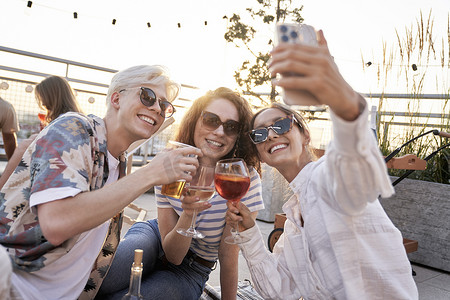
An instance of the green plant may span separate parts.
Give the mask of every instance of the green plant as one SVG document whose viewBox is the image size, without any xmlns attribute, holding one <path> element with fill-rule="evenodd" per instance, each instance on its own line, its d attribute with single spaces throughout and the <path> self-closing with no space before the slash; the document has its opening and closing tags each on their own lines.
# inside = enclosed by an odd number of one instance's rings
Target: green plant
<svg viewBox="0 0 450 300">
<path fill-rule="evenodd" d="M 251 55 L 251 59 L 245 60 L 237 71 L 235 71 L 234 77 L 242 92 L 245 94 L 257 99 L 264 105 L 268 104 L 267 97 L 263 96 L 258 92 L 258 88 L 271 86 L 271 77 L 267 65 L 270 56 L 269 53 L 273 45 L 272 35 L 276 22 L 283 22 L 287 21 L 295 23 L 301 23 L 303 19 L 300 14 L 303 7 L 298 1 L 286 0 L 256 0 L 256 4 L 255 8 L 246 8 L 246 16 L 251 18 L 244 21 L 239 14 L 233 14 L 228 21 L 227 31 L 224 36 L 225 40 L 229 43 L 233 43 L 237 47 L 245 47 Z M 277 95 L 274 87 L 272 85 L 269 101 L 274 102 Z M 265 32 L 270 34 L 261 34 L 258 39 L 254 37 L 257 32 Z"/>
<path fill-rule="evenodd" d="M 428 18 L 424 19 L 422 12 L 414 25 L 406 28 L 403 36 L 397 31 L 397 45 L 389 48 L 383 43 L 382 58 L 380 63 L 376 63 L 378 84 L 384 92 L 391 87 L 393 82 L 405 87 L 404 93 L 410 95 L 404 106 L 405 117 L 386 113 L 393 106 L 392 101 L 381 96 L 378 103 L 377 138 L 382 152 L 385 156 L 409 140 L 429 130 L 432 123 L 438 130 L 450 132 L 450 119 L 448 115 L 450 94 L 448 73 L 450 56 L 450 19 L 448 20 L 447 33 L 448 38 L 437 39 L 433 32 L 434 21 L 430 11 Z M 450 149 L 446 147 L 428 161 L 426 170 L 413 172 L 409 177 L 410 178 L 449 184 L 449 165 Z M 450 142 L 449 139 L 428 135 L 404 147 L 398 155 L 415 154 L 420 158 L 424 158 L 441 147 Z M 441 118 L 437 121 L 431 118 L 432 113 L 431 106 L 437 106 L 437 101 L 427 105 L 423 97 L 425 85 L 434 79 L 435 83 L 435 91 L 443 90 L 440 106 Z M 405 171 L 390 170 L 391 175 L 398 176 Z M 367 66 L 363 59 L 363 69 Z"/>
</svg>

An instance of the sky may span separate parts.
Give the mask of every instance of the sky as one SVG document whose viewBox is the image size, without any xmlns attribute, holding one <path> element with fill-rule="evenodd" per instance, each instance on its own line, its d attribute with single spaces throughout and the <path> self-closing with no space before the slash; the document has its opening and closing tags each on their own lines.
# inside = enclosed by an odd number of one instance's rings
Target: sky
<svg viewBox="0 0 450 300">
<path fill-rule="evenodd" d="M 220 86 L 237 87 L 232 74 L 248 55 L 246 50 L 226 43 L 223 37 L 227 24 L 223 16 L 231 16 L 233 12 L 243 14 L 245 8 L 254 5 L 257 0 L 230 0 L 226 1 L 206 0 L 169 0 L 165 1 L 131 0 L 127 1 L 107 0 L 35 0 L 29 9 L 25 0 L 0 0 L 0 46 L 8 47 L 119 70 L 136 64 L 162 64 L 167 66 L 176 80 L 205 89 L 211 89 Z M 383 42 L 389 47 L 396 44 L 396 29 L 401 34 L 419 19 L 420 10 L 427 19 L 431 8 L 435 36 L 447 38 L 447 31 L 450 0 L 379 0 L 375 1 L 357 0 L 304 0 L 294 2 L 304 6 L 302 13 L 304 22 L 324 31 L 332 54 L 344 78 L 359 92 L 379 92 L 375 65 L 362 71 L 361 56 L 375 62 L 380 60 Z M 0 65 L 37 70 L 48 69 L 55 72 L 65 72 L 58 66 L 40 65 L 25 59 L 17 60 L 0 52 Z M 273 28 L 261 28 L 257 33 L 257 38 L 265 42 L 273 37 Z M 427 93 L 442 93 L 431 81 L 426 87 Z M 400 83 L 392 86 L 388 92 L 401 92 L 404 86 Z M 80 74 L 90 81 L 97 75 Z M 77 19 L 72 18 L 75 11 L 79 14 Z M 112 19 L 116 19 L 116 25 L 111 25 Z M 108 77 L 102 81 L 108 82 Z"/>
</svg>

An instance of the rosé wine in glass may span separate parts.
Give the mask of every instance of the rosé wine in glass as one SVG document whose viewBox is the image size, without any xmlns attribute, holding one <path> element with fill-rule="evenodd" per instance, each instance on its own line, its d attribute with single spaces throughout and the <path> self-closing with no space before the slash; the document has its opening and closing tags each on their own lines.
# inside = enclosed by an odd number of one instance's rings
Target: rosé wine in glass
<svg viewBox="0 0 450 300">
<path fill-rule="evenodd" d="M 216 163 L 215 176 L 215 186 L 218 193 L 225 199 L 231 202 L 236 206 L 243 196 L 248 192 L 250 185 L 250 178 L 247 166 L 244 160 L 239 158 L 233 158 L 231 159 L 226 159 L 220 160 Z M 239 244 L 247 241 L 250 239 L 242 237 L 239 233 L 238 226 L 232 231 L 232 236 L 229 236 L 224 239 L 227 244 Z"/>
<path fill-rule="evenodd" d="M 250 178 L 245 176 L 236 175 L 220 174 L 215 174 L 215 182 L 216 188 L 219 194 L 224 198 L 231 202 L 235 203 L 239 202 L 242 197 L 247 193 L 250 185 Z"/>
</svg>

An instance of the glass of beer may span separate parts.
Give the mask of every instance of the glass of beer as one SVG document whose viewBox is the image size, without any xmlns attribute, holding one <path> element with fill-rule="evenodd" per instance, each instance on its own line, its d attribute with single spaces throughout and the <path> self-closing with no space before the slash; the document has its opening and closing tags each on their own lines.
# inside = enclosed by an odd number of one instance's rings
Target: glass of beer
<svg viewBox="0 0 450 300">
<path fill-rule="evenodd" d="M 185 185 L 185 180 L 179 180 L 170 184 L 166 184 L 162 186 L 161 193 L 166 196 L 178 199 L 181 197 L 182 192 Z M 169 145 L 168 147 L 173 149 L 187 147 L 196 148 L 196 147 L 186 144 L 174 141 L 169 141 Z M 195 155 L 191 155 L 189 156 L 196 157 L 196 155 Z"/>
</svg>

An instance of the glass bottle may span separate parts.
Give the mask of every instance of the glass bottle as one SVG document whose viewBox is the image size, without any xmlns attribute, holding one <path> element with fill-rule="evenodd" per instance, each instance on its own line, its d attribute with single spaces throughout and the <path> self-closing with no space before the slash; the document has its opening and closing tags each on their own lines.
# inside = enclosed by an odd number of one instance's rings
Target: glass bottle
<svg viewBox="0 0 450 300">
<path fill-rule="evenodd" d="M 137 299 L 142 300 L 144 299 L 140 293 L 141 280 L 143 269 L 142 259 L 143 255 L 143 250 L 139 249 L 135 249 L 134 256 L 134 261 L 131 268 L 131 273 L 130 280 L 129 289 L 128 293 L 123 296 L 121 300 Z"/>
</svg>

